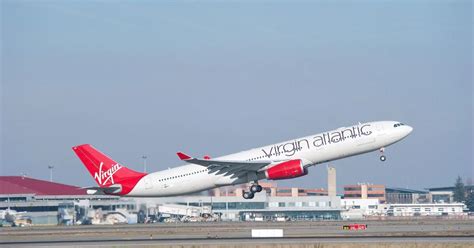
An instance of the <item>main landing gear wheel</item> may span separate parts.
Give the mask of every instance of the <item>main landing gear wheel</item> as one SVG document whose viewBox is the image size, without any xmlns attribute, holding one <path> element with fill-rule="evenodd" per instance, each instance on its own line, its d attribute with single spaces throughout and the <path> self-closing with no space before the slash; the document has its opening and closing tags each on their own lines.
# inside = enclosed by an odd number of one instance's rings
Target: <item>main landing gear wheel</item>
<svg viewBox="0 0 474 248">
<path fill-rule="evenodd" d="M 246 199 L 253 199 L 254 197 L 254 193 L 250 192 L 244 192 L 243 194 L 243 198 Z"/>
<path fill-rule="evenodd" d="M 263 190 L 262 186 L 258 185 L 259 184 L 255 184 L 250 187 L 250 191 L 253 193 L 260 192 Z"/>
</svg>

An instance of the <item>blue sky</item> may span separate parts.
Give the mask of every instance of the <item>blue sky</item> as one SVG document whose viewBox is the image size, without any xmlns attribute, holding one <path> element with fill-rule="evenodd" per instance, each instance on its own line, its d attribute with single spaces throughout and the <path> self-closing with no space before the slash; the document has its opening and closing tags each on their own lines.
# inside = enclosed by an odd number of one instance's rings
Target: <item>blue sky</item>
<svg viewBox="0 0 474 248">
<path fill-rule="evenodd" d="M 399 120 L 414 127 L 414 132 L 406 139 L 387 149 L 388 161 L 380 163 L 377 152 L 333 162 L 338 172 L 338 184 L 369 182 L 401 187 L 420 188 L 453 184 L 457 175 L 474 179 L 472 147 L 473 134 L 472 27 L 472 2 L 464 1 L 271 1 L 158 1 L 7 1 L 2 1 L 2 70 L 1 175 L 18 175 L 25 173 L 32 177 L 48 179 L 47 165 L 56 166 L 54 176 L 56 181 L 84 186 L 95 184 L 70 148 L 80 143 L 90 143 L 129 167 L 141 170 L 141 155 L 147 153 L 149 170 L 158 170 L 181 165 L 174 152 L 181 150 L 192 154 L 217 156 L 366 121 L 381 120 Z M 325 166 L 311 168 L 309 176 L 277 183 L 284 186 L 326 187 Z"/>
</svg>

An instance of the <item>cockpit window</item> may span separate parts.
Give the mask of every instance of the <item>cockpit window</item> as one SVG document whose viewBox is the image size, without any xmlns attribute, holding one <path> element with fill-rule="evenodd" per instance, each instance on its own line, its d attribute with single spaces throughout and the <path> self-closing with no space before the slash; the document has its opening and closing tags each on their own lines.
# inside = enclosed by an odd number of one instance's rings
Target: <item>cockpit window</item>
<svg viewBox="0 0 474 248">
<path fill-rule="evenodd" d="M 395 125 L 394 123 L 394 128 L 405 125 L 406 124 L 400 123 L 396 123 Z"/>
</svg>

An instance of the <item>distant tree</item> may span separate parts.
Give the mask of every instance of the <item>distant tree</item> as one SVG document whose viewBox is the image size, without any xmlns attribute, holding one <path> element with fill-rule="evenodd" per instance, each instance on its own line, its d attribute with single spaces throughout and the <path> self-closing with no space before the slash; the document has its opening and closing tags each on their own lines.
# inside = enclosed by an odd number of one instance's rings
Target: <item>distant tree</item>
<svg viewBox="0 0 474 248">
<path fill-rule="evenodd" d="M 456 181 L 454 188 L 453 197 L 454 202 L 463 202 L 466 200 L 465 193 L 465 189 L 463 181 L 462 183 L 462 179 L 459 175 Z"/>
<path fill-rule="evenodd" d="M 470 212 L 474 212 L 474 192 L 472 189 L 468 194 L 467 199 L 466 197 L 466 201 L 465 203 Z"/>
</svg>

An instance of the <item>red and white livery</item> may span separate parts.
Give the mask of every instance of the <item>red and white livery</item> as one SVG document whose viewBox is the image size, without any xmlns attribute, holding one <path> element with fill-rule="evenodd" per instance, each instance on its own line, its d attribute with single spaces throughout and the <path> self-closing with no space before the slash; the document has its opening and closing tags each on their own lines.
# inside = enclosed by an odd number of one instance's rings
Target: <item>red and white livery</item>
<svg viewBox="0 0 474 248">
<path fill-rule="evenodd" d="M 107 194 L 138 197 L 150 197 L 173 196 L 187 194 L 224 186 L 253 182 L 248 191 L 244 192 L 243 197 L 247 199 L 253 198 L 255 192 L 259 192 L 263 189 L 257 182 L 263 179 L 276 180 L 289 179 L 307 175 L 310 166 L 338 159 L 378 150 L 381 152 L 380 160 L 385 162 L 386 158 L 383 154 L 386 147 L 403 139 L 412 132 L 412 128 L 402 123 L 394 121 L 382 121 L 376 122 L 361 123 L 348 127 L 343 127 L 330 131 L 249 150 L 216 158 L 212 158 L 206 155 L 203 159 L 195 158 L 181 152 L 177 153 L 178 157 L 188 164 L 166 170 L 148 174 L 131 170 L 108 157 L 90 145 L 86 144 L 73 147 L 74 151 L 83 163 L 99 186 L 88 188 L 88 194 Z"/>
</svg>

